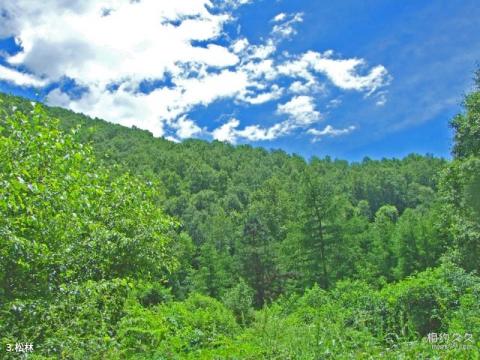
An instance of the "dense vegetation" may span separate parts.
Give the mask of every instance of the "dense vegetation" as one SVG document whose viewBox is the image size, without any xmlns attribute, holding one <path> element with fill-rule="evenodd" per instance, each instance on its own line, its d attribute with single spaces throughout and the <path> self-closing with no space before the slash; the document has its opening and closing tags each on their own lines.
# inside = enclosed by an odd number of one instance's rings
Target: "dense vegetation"
<svg viewBox="0 0 480 360">
<path fill-rule="evenodd" d="M 463 359 L 478 358 L 480 342 L 480 184 L 480 80 L 478 89 L 465 97 L 465 111 L 451 121 L 455 134 L 452 161 L 414 154 L 402 159 L 364 160 L 358 163 L 315 157 L 309 160 L 282 152 L 192 139 L 179 144 L 155 138 L 145 131 L 121 127 L 61 109 L 34 105 L 22 98 L 0 95 L 0 341 L 2 356 L 19 356 L 6 350 L 10 344 L 34 343 L 33 359 L 117 359 L 219 359 L 440 358 Z"/>
</svg>

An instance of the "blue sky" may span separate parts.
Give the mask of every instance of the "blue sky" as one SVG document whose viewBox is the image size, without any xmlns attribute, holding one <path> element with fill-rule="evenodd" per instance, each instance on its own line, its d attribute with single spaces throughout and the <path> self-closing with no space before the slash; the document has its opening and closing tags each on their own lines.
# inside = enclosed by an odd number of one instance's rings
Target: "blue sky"
<svg viewBox="0 0 480 360">
<path fill-rule="evenodd" d="M 146 0 L 70 1 L 52 0 L 36 4 L 26 0 L 0 1 L 0 91 L 21 95 L 128 126 L 134 125 L 177 142 L 190 137 L 281 149 L 307 157 L 328 155 L 349 160 L 359 160 L 366 156 L 373 158 L 400 157 L 412 152 L 449 157 L 452 136 L 447 123 L 461 108 L 462 95 L 471 89 L 473 73 L 480 59 L 480 7 L 476 0 L 454 1 L 348 1 L 186 0 L 179 2 Z"/>
</svg>

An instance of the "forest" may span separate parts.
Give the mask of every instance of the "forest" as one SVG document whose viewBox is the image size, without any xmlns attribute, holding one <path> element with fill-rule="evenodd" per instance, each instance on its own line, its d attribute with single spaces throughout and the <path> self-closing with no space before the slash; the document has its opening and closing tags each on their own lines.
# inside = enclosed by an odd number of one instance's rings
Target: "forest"
<svg viewBox="0 0 480 360">
<path fill-rule="evenodd" d="M 125 127 L 6 94 L 0 94 L 0 355 L 4 359 L 67 359 L 480 359 L 480 76 L 478 72 L 475 89 L 464 97 L 463 111 L 450 121 L 454 134 L 451 160 L 415 154 L 402 158 L 349 162 L 328 157 L 308 159 L 282 151 L 190 139 L 177 144 L 151 135 L 148 131 Z M 27 344 L 33 345 L 21 354 L 10 349 Z"/>
</svg>

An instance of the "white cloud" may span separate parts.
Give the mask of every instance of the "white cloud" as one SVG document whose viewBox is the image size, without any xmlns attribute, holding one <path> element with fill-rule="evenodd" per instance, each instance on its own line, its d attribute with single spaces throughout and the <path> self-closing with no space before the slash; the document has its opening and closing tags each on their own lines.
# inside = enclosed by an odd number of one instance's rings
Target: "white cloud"
<svg viewBox="0 0 480 360">
<path fill-rule="evenodd" d="M 196 135 L 202 132 L 201 127 L 197 126 L 195 122 L 187 118 L 185 117 L 187 116 L 181 116 L 175 123 L 173 128 L 177 128 L 176 135 L 181 139 L 191 138 Z"/>
<path fill-rule="evenodd" d="M 288 38 L 296 34 L 297 30 L 294 27 L 295 24 L 303 22 L 303 13 L 296 13 L 291 15 L 281 14 L 277 15 L 273 20 L 277 23 L 273 28 L 271 34 L 275 37 L 282 39 L 283 38 Z M 285 19 L 289 19 L 285 21 Z"/>
<path fill-rule="evenodd" d="M 346 128 L 341 129 L 337 129 L 331 126 L 332 125 L 328 125 L 322 130 L 320 130 L 312 128 L 308 130 L 307 131 L 308 134 L 313 135 L 313 141 L 319 141 L 322 137 L 327 136 L 335 137 L 348 134 L 355 130 L 356 128 L 354 125 L 350 126 Z"/>
<path fill-rule="evenodd" d="M 248 80 L 244 73 L 225 70 L 217 74 L 209 74 L 201 78 L 191 78 L 175 80 L 175 87 L 161 87 L 148 94 L 130 91 L 127 83 L 122 84 L 116 91 L 111 92 L 100 86 L 91 86 L 88 92 L 79 99 L 74 100 L 56 90 L 48 95 L 46 102 L 63 106 L 67 106 L 75 111 L 86 113 L 92 116 L 107 119 L 125 126 L 136 126 L 150 131 L 156 136 L 163 136 L 165 124 L 177 130 L 176 122 L 181 121 L 181 116 L 190 111 L 194 105 L 206 105 L 222 97 L 234 97 L 245 90 Z"/>
<path fill-rule="evenodd" d="M 7 60 L 12 64 L 22 64 L 34 73 L 43 74 L 53 80 L 66 76 L 86 85 L 93 83 L 104 85 L 119 79 L 138 81 L 148 78 L 160 79 L 168 72 L 176 74 L 181 73 L 182 69 L 177 63 L 197 63 L 204 66 L 221 67 L 234 65 L 239 59 L 225 47 L 210 44 L 205 48 L 191 45 L 191 42 L 197 40 L 205 41 L 214 39 L 221 35 L 223 25 L 231 18 L 225 14 L 212 15 L 206 8 L 210 1 L 205 0 L 195 0 L 176 2 L 160 2 L 152 0 L 144 0 L 140 2 L 122 1 L 108 2 L 86 1 L 82 11 L 73 11 L 66 6 L 67 2 L 52 1 L 45 4 L 37 4 L 24 0 L 20 0 L 7 7 L 7 11 L 19 18 L 18 33 L 12 34 L 21 39 L 24 50 Z M 110 15 L 102 16 L 105 6 L 112 9 Z M 180 24 L 176 27 L 172 22 L 181 20 Z"/>
<path fill-rule="evenodd" d="M 263 128 L 258 125 L 250 125 L 241 130 L 238 129 L 240 122 L 238 119 L 232 118 L 226 123 L 215 129 L 212 133 L 213 138 L 217 140 L 229 142 L 235 144 L 239 138 L 245 139 L 251 141 L 259 141 L 272 140 L 289 133 L 293 129 L 289 121 L 284 121 L 276 124 L 268 128 Z"/>
<path fill-rule="evenodd" d="M 291 83 L 289 87 L 289 91 L 295 94 L 308 94 L 323 93 L 327 90 L 325 84 L 320 84 L 317 80 L 313 78 L 309 78 L 309 80 L 305 81 L 301 81 L 297 80 Z"/>
<path fill-rule="evenodd" d="M 250 51 L 248 54 L 247 59 L 251 60 L 252 59 L 266 59 L 270 56 L 275 53 L 276 49 L 276 46 L 273 41 L 274 40 L 268 39 L 266 43 L 261 45 L 255 45 L 250 47 Z"/>
<path fill-rule="evenodd" d="M 238 128 L 241 122 L 237 119 L 231 119 L 226 123 L 217 128 L 212 132 L 212 136 L 217 140 L 235 143 L 241 138 L 251 141 L 259 141 L 272 140 L 287 135 L 300 128 L 304 128 L 312 124 L 322 120 L 322 116 L 315 108 L 313 98 L 306 96 L 296 96 L 287 103 L 278 105 L 277 109 L 277 113 L 281 115 L 287 115 L 287 119 L 268 127 L 263 127 L 259 125 L 250 125 L 241 130 Z"/>
<path fill-rule="evenodd" d="M 165 139 L 175 143 L 180 143 L 181 141 L 175 137 L 173 136 L 166 136 Z"/>
<path fill-rule="evenodd" d="M 294 123 L 302 126 L 311 124 L 316 122 L 321 119 L 321 114 L 315 109 L 314 98 L 307 96 L 296 96 L 286 103 L 278 105 L 277 110 L 277 114 L 284 114 L 288 116 Z"/>
<path fill-rule="evenodd" d="M 259 79 L 264 78 L 267 80 L 274 80 L 278 75 L 275 66 L 274 62 L 271 58 L 266 60 L 254 61 L 245 63 L 241 68 L 243 72 L 247 72 L 249 76 L 253 79 Z"/>
<path fill-rule="evenodd" d="M 224 70 L 217 74 L 207 74 L 199 78 L 195 78 L 179 79 L 174 81 L 176 86 L 175 90 L 176 96 L 176 102 L 167 104 L 171 108 L 178 108 L 182 112 L 189 108 L 190 104 L 199 104 L 206 105 L 222 97 L 233 97 L 245 91 L 249 84 L 249 80 L 244 72 L 238 71 Z M 175 117 L 180 114 L 174 114 Z"/>
<path fill-rule="evenodd" d="M 54 89 L 48 93 L 46 100 L 47 103 L 54 104 L 57 106 L 62 107 L 68 108 L 70 104 L 71 100 L 69 96 L 57 88 L 58 89 Z"/>
<path fill-rule="evenodd" d="M 240 122 L 238 119 L 232 118 L 226 123 L 215 129 L 212 133 L 213 138 L 217 140 L 226 142 L 235 143 L 237 138 L 236 132 L 236 128 L 239 126 Z"/>
<path fill-rule="evenodd" d="M 362 59 L 336 59 L 332 58 L 333 51 L 328 51 L 324 53 L 320 53 L 312 51 L 309 51 L 296 59 L 285 63 L 279 66 L 279 72 L 284 75 L 300 77 L 310 81 L 315 78 L 315 73 L 323 73 L 336 86 L 342 89 L 349 90 L 366 91 L 370 94 L 379 88 L 388 84 L 390 80 L 387 70 L 381 65 L 376 66 L 369 70 L 365 75 L 361 75 L 358 71 L 361 67 L 365 67 L 365 61 Z"/>
<path fill-rule="evenodd" d="M 385 91 L 381 91 L 376 94 L 376 100 L 375 104 L 378 106 L 383 106 L 386 104 L 387 100 L 387 92 Z"/>
<path fill-rule="evenodd" d="M 193 0 L 171 1 L 145 0 L 140 1 L 124 0 L 49 0 L 34 2 L 28 0 L 0 1 L 0 12 L 5 13 L 0 30 L 0 37 L 13 36 L 23 49 L 15 55 L 0 54 L 11 66 L 26 69 L 25 73 L 0 65 L 0 79 L 24 86 L 39 86 L 70 78 L 84 90 L 81 94 L 73 97 L 68 90 L 53 88 L 46 97 L 47 103 L 65 107 L 127 126 L 134 126 L 151 131 L 155 136 L 174 133 L 177 140 L 209 133 L 209 129 L 201 129 L 188 113 L 198 106 L 206 106 L 221 99 L 228 99 L 248 105 L 258 105 L 268 102 L 281 101 L 274 116 L 283 118 L 270 126 L 255 124 L 239 129 L 240 121 L 233 118 L 210 133 L 216 139 L 233 142 L 240 138 L 253 141 L 270 140 L 286 135 L 299 128 L 305 128 L 322 119 L 313 95 L 325 91 L 326 83 L 319 74 L 326 76 L 335 87 L 370 93 L 387 84 L 388 74 L 382 65 L 367 70 L 364 59 L 335 59 L 332 52 L 319 53 L 311 51 L 297 55 L 277 54 L 279 42 L 296 34 L 295 26 L 303 21 L 303 13 L 279 14 L 274 17 L 271 34 L 257 44 L 239 34 L 234 40 L 225 34 L 225 24 L 235 21 L 233 10 L 253 0 Z M 160 84 L 146 93 L 140 92 L 140 85 L 145 81 Z M 287 94 L 295 94 L 287 103 L 283 98 Z"/>
<path fill-rule="evenodd" d="M 266 92 L 258 93 L 252 96 L 246 95 L 247 96 L 243 95 L 240 97 L 241 100 L 250 104 L 256 105 L 264 103 L 270 101 L 275 100 L 281 97 L 283 93 L 283 89 L 276 85 L 272 85 L 272 87 Z"/>
<path fill-rule="evenodd" d="M 286 18 L 286 14 L 284 13 L 280 13 L 276 15 L 272 20 L 274 22 L 278 22 L 282 21 Z"/>
<path fill-rule="evenodd" d="M 290 85 L 289 90 L 294 93 L 307 93 L 310 91 L 310 87 L 308 82 L 303 82 L 296 80 L 298 81 L 295 81 Z"/>
<path fill-rule="evenodd" d="M 235 9 L 243 5 L 246 5 L 252 2 L 254 0 L 218 0 L 216 3 L 222 8 L 226 8 L 231 7 L 229 8 Z"/>
<path fill-rule="evenodd" d="M 338 98 L 337 98 L 330 100 L 328 104 L 327 103 L 327 108 L 331 109 L 336 108 L 342 104 L 342 100 Z"/>
<path fill-rule="evenodd" d="M 8 81 L 21 86 L 27 86 L 40 87 L 46 84 L 46 82 L 35 77 L 31 75 L 23 73 L 13 69 L 8 68 L 4 66 L 0 65 L 0 80 Z"/>
<path fill-rule="evenodd" d="M 232 46 L 231 47 L 234 53 L 238 54 L 245 50 L 249 46 L 249 42 L 248 39 L 244 38 L 242 38 L 237 40 L 232 44 Z"/>
<path fill-rule="evenodd" d="M 284 134 L 286 130 L 284 127 L 284 123 L 280 123 L 268 128 L 262 128 L 257 125 L 252 125 L 245 127 L 245 129 L 238 131 L 237 134 L 238 136 L 246 139 L 252 141 L 268 140 L 272 140 Z"/>
</svg>

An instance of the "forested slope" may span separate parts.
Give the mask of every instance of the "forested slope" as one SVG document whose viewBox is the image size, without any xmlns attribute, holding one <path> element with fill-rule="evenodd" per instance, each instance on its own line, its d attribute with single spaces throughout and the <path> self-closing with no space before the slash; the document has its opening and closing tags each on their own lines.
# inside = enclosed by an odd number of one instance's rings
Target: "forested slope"
<svg viewBox="0 0 480 360">
<path fill-rule="evenodd" d="M 0 95 L 0 140 L 0 329 L 2 350 L 21 341 L 35 344 L 35 358 L 189 358 L 276 359 L 440 357 L 468 359 L 478 357 L 480 334 L 480 281 L 478 277 L 480 247 L 480 91 L 474 91 L 465 98 L 465 111 L 452 120 L 455 136 L 452 161 L 413 154 L 403 159 L 364 160 L 358 163 L 322 158 L 306 159 L 280 151 L 193 140 L 175 144 L 138 129 L 129 129 L 62 109 L 39 106 L 20 98 Z"/>
</svg>

